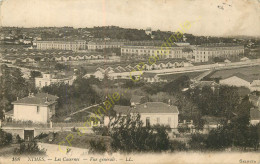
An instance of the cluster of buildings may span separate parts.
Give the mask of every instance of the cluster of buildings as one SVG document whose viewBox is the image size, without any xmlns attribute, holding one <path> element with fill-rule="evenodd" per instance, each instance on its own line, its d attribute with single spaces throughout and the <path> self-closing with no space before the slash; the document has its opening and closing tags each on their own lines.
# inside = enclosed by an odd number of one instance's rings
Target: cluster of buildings
<svg viewBox="0 0 260 164">
<path fill-rule="evenodd" d="M 130 75 L 135 76 L 140 74 L 136 72 L 133 72 L 133 70 L 138 70 L 140 69 L 140 65 L 138 64 L 133 66 L 129 65 L 123 66 L 120 65 L 113 68 L 112 67 L 102 68 L 98 67 L 94 73 L 90 74 L 86 74 L 85 77 L 88 78 L 92 76 L 101 80 L 103 79 L 106 74 L 111 80 L 120 79 L 131 79 Z M 180 61 L 179 62 L 175 61 L 164 61 L 163 63 L 163 61 L 159 63 L 154 63 L 151 65 L 147 64 L 141 65 L 142 68 L 145 73 L 141 76 L 143 77 L 145 81 L 150 82 L 160 82 L 157 80 L 153 77 L 157 75 L 153 73 L 146 73 L 146 71 L 156 70 L 169 69 L 176 68 L 193 66 L 190 62 Z M 130 73 L 131 71 L 131 75 Z"/>
<path fill-rule="evenodd" d="M 40 53 L 35 53 L 31 52 L 33 53 L 29 53 L 17 54 L 19 53 L 11 54 L 4 54 L 2 60 L 4 62 L 17 63 L 15 62 L 33 63 L 37 61 L 51 61 L 64 62 L 71 61 L 90 60 L 100 60 L 104 59 L 104 56 L 100 53 L 82 53 L 64 52 L 48 52 L 44 53 L 38 52 Z"/>
<path fill-rule="evenodd" d="M 87 49 L 91 51 L 95 51 L 100 50 L 107 48 L 121 48 L 121 56 L 136 57 L 144 56 L 142 57 L 157 56 L 160 54 L 168 54 L 162 57 L 169 58 L 184 58 L 191 61 L 196 62 L 205 62 L 212 61 L 216 57 L 228 59 L 232 58 L 244 53 L 244 46 L 232 44 L 223 44 L 225 43 L 217 44 L 191 45 L 185 42 L 181 43 L 174 43 L 173 45 L 166 48 L 161 48 L 161 45 L 165 42 L 161 41 L 115 41 L 111 40 L 105 41 L 107 40 L 99 41 L 91 41 L 87 42 L 83 40 L 76 41 L 34 41 L 34 45 L 35 45 L 37 49 L 44 50 L 56 49 L 65 50 L 70 50 L 75 51 Z"/>
<path fill-rule="evenodd" d="M 49 73 L 43 73 L 41 77 L 36 77 L 35 80 L 35 84 L 36 88 L 41 88 L 45 86 L 48 86 L 54 84 L 62 83 L 72 85 L 74 81 L 76 78 L 76 76 L 72 75 L 53 74 Z"/>
</svg>

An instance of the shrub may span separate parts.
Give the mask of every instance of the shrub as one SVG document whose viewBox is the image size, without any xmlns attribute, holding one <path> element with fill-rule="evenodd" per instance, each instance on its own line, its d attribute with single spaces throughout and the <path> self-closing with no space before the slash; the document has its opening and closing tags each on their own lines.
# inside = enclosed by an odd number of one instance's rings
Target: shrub
<svg viewBox="0 0 260 164">
<path fill-rule="evenodd" d="M 189 143 L 190 149 L 195 150 L 204 150 L 206 146 L 206 140 L 207 136 L 203 134 L 197 133 L 192 135 L 190 140 Z"/>
<path fill-rule="evenodd" d="M 139 114 L 131 116 L 129 115 L 126 117 L 120 117 L 114 121 L 111 125 L 112 129 L 110 131 L 110 135 L 112 139 L 111 146 L 114 151 L 133 152 L 160 152 L 165 151 L 170 149 L 170 144 L 169 137 L 167 131 L 170 131 L 169 127 L 165 126 L 157 125 L 144 127 Z"/>
<path fill-rule="evenodd" d="M 49 135 L 45 133 L 40 133 L 39 135 L 34 138 L 35 139 L 39 139 L 39 140 L 47 137 Z"/>
<path fill-rule="evenodd" d="M 93 125 L 92 129 L 96 135 L 108 136 L 109 134 L 109 130 L 107 126 L 100 127 L 94 126 Z"/>
<path fill-rule="evenodd" d="M 22 140 L 21 138 L 18 134 L 16 137 L 17 142 L 20 143 L 24 142 L 23 138 Z"/>
<path fill-rule="evenodd" d="M 0 147 L 8 145 L 12 142 L 12 134 L 4 132 L 1 128 L 0 131 Z"/>
<path fill-rule="evenodd" d="M 181 133 L 186 133 L 190 132 L 190 128 L 186 125 L 180 125 L 182 126 L 178 126 L 178 132 Z"/>
<path fill-rule="evenodd" d="M 107 148 L 105 143 L 103 139 L 99 140 L 92 140 L 88 143 L 90 143 L 90 148 L 89 153 L 94 154 L 104 154 L 106 152 Z"/>
<path fill-rule="evenodd" d="M 186 151 L 187 149 L 186 144 L 183 142 L 174 140 L 174 141 L 171 142 L 171 151 Z"/>
<path fill-rule="evenodd" d="M 46 150 L 44 149 L 40 149 L 35 141 L 31 142 L 25 143 L 20 143 L 20 147 L 15 149 L 14 152 L 14 154 L 31 155 L 44 155 L 46 154 Z"/>
</svg>

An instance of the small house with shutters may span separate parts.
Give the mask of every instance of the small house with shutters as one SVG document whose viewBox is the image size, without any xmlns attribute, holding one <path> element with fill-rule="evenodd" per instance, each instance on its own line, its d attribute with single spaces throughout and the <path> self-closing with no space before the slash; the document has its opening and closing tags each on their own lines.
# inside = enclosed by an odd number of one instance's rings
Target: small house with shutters
<svg viewBox="0 0 260 164">
<path fill-rule="evenodd" d="M 48 123 L 51 119 L 51 118 L 55 113 L 55 105 L 56 107 L 58 97 L 56 96 L 45 93 L 39 93 L 35 95 L 31 94 L 27 97 L 18 100 L 11 103 L 14 105 L 13 110 L 13 119 L 17 121 L 31 121 L 34 123 Z"/>
</svg>

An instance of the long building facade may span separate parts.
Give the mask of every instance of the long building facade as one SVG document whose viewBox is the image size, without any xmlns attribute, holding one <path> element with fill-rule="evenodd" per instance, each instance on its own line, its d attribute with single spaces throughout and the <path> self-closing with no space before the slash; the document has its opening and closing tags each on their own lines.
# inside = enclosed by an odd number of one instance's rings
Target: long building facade
<svg viewBox="0 0 260 164">
<path fill-rule="evenodd" d="M 196 47 L 193 52 L 194 60 L 194 62 L 206 62 L 211 61 L 216 57 L 221 57 L 226 59 L 230 59 L 230 58 L 239 56 L 240 54 L 244 54 L 244 46 L 239 45 L 227 44 L 207 44 L 209 45 L 204 45 Z"/>
<path fill-rule="evenodd" d="M 142 57 L 148 56 L 146 57 L 153 56 L 162 56 L 162 58 L 181 58 L 189 60 L 195 62 L 206 62 L 211 61 L 216 57 L 221 57 L 227 59 L 229 59 L 244 54 L 244 46 L 231 44 L 208 44 L 210 45 L 192 46 L 188 46 L 190 45 L 185 46 L 169 47 L 165 48 L 165 47 L 161 48 L 160 46 L 122 46 L 121 49 L 121 54 L 122 56 L 135 57 L 144 56 Z"/>
<path fill-rule="evenodd" d="M 92 41 L 88 42 L 88 46 L 87 44 L 88 50 L 94 51 L 99 50 L 101 50 L 107 48 L 119 48 L 124 45 L 124 42 L 116 41 L 99 41 L 97 42 Z"/>
<path fill-rule="evenodd" d="M 65 50 L 70 50 L 74 51 L 81 50 L 85 50 L 86 48 L 86 41 L 82 40 L 78 40 L 74 41 L 34 41 L 34 45 L 36 45 L 36 48 L 42 50 L 50 50 L 54 49 Z"/>
<path fill-rule="evenodd" d="M 157 46 L 123 46 L 121 49 L 121 55 L 125 56 L 159 56 L 162 54 L 166 54 L 161 56 L 163 57 L 161 58 L 183 58 L 186 57 L 184 56 L 189 54 L 185 53 L 182 51 L 183 47 L 170 47 L 162 49 L 161 47 Z"/>
</svg>

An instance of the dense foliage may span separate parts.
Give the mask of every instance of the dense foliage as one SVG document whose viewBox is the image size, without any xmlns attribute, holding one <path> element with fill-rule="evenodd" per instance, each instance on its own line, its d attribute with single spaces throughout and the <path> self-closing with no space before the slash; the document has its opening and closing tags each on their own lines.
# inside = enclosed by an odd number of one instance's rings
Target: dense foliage
<svg viewBox="0 0 260 164">
<path fill-rule="evenodd" d="M 112 139 L 111 146 L 114 151 L 131 152 L 135 151 L 136 152 L 148 152 L 146 151 L 158 152 L 165 151 L 170 149 L 170 144 L 169 137 L 167 131 L 169 131 L 169 127 L 159 125 L 149 126 L 143 126 L 143 122 L 140 120 L 140 116 L 138 113 L 137 115 L 122 117 L 120 116 L 111 124 L 110 135 Z"/>
<path fill-rule="evenodd" d="M 17 147 L 14 151 L 14 154 L 23 155 L 44 155 L 46 154 L 46 150 L 44 149 L 39 148 L 39 147 L 35 141 L 31 141 L 33 142 L 26 142 L 20 143 L 20 145 L 18 149 Z"/>
<path fill-rule="evenodd" d="M 12 109 L 11 102 L 15 101 L 18 98 L 22 98 L 26 96 L 28 96 L 29 92 L 35 92 L 35 88 L 32 83 L 30 83 L 27 81 L 22 77 L 22 73 L 20 69 L 9 67 L 5 65 L 1 65 L 2 75 L 0 78 L 0 120 L 3 116 L 3 110 L 7 111 L 6 112 Z"/>
<path fill-rule="evenodd" d="M 65 83 L 59 84 L 55 84 L 48 86 L 43 87 L 43 92 L 46 92 L 50 94 L 56 95 L 59 97 L 58 102 L 58 107 L 57 114 L 61 115 L 65 115 L 69 113 L 83 108 L 84 107 L 92 105 L 90 104 L 95 104 L 101 101 L 99 96 L 97 94 L 92 88 L 88 79 L 81 78 L 77 78 L 74 82 L 73 85 L 63 84 Z"/>
<path fill-rule="evenodd" d="M 8 145 L 12 142 L 12 135 L 9 133 L 4 132 L 1 128 L 0 130 L 0 147 Z"/>
</svg>

